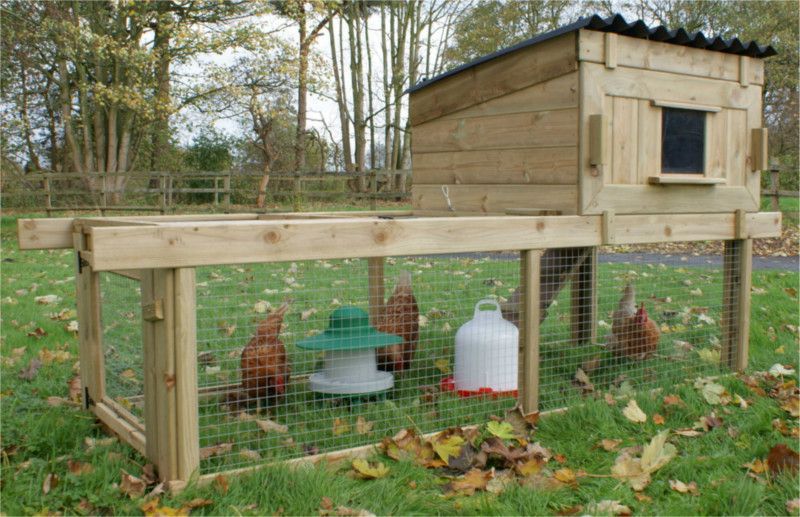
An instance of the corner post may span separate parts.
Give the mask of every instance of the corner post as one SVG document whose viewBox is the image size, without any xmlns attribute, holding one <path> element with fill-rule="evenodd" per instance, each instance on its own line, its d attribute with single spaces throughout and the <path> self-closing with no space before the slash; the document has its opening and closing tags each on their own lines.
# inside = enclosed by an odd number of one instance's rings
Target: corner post
<svg viewBox="0 0 800 517">
<path fill-rule="evenodd" d="M 86 238 L 80 227 L 76 226 L 73 232 L 73 244 L 77 255 L 76 262 L 76 301 L 79 326 L 79 351 L 81 383 L 83 387 L 84 408 L 88 408 L 95 403 L 101 402 L 105 394 L 105 365 L 102 341 L 101 299 L 99 275 L 85 262 L 81 255 L 86 248 Z"/>
<path fill-rule="evenodd" d="M 746 238 L 725 241 L 724 254 L 723 279 L 723 296 L 722 341 L 721 360 L 723 364 L 736 371 L 744 370 L 748 364 L 749 344 L 750 309 L 752 258 L 752 239 Z"/>
<path fill-rule="evenodd" d="M 177 480 L 188 481 L 199 469 L 200 458 L 198 389 L 197 372 L 196 305 L 195 268 L 179 268 L 174 270 L 174 315 L 175 391 L 177 418 L 176 442 L 177 454 Z"/>
<path fill-rule="evenodd" d="M 525 415 L 539 411 L 539 360 L 540 292 L 541 258 L 544 250 L 534 250 L 521 250 L 520 255 L 520 291 L 522 295 L 520 317 L 520 358 L 518 368 L 518 387 L 520 407 Z"/>
</svg>

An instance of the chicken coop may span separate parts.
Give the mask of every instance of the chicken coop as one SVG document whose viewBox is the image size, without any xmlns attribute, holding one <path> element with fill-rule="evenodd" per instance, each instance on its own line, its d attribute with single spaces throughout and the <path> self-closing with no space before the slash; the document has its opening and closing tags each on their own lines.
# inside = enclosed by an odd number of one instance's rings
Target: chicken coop
<svg viewBox="0 0 800 517">
<path fill-rule="evenodd" d="M 782 214 L 757 212 L 758 186 L 766 145 L 760 125 L 762 58 L 775 51 L 752 44 L 595 17 L 583 20 L 426 81 L 411 91 L 415 205 L 408 211 L 231 214 L 20 219 L 18 229 L 21 250 L 74 249 L 84 407 L 156 466 L 160 477 L 174 488 L 212 481 L 216 475 L 247 472 L 276 461 L 316 461 L 372 451 L 381 438 L 410 427 L 424 434 L 481 422 L 517 406 L 525 413 L 554 411 L 594 397 L 621 397 L 694 378 L 742 369 L 747 365 L 752 239 L 780 235 Z M 724 243 L 705 254 L 630 247 L 669 244 L 674 251 L 703 240 Z"/>
</svg>

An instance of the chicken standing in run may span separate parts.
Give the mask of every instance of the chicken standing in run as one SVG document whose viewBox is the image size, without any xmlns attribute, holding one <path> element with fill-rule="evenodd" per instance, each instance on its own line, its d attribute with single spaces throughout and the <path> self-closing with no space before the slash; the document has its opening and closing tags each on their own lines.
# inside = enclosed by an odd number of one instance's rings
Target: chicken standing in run
<svg viewBox="0 0 800 517">
<path fill-rule="evenodd" d="M 415 352 L 419 336 L 419 309 L 412 290 L 411 279 L 411 272 L 403 271 L 400 275 L 392 295 L 380 308 L 374 322 L 375 327 L 380 331 L 397 335 L 403 338 L 403 343 L 377 349 L 377 356 L 378 368 L 385 371 L 401 372 L 409 368 Z"/>
<path fill-rule="evenodd" d="M 617 310 L 613 313 L 611 334 L 608 341 L 608 348 L 615 356 L 638 360 L 644 360 L 656 354 L 660 337 L 660 332 L 657 324 L 649 318 L 643 302 L 637 310 L 634 285 L 628 283 L 625 287 L 622 297 L 619 302 Z"/>
<path fill-rule="evenodd" d="M 285 315 L 289 307 L 289 303 L 285 303 L 258 324 L 256 332 L 242 352 L 240 365 L 241 369 L 241 388 L 237 391 L 228 394 L 226 403 L 237 408 L 242 405 L 249 405 L 259 400 L 265 401 L 268 405 L 275 402 L 278 397 L 284 395 L 289 378 L 290 370 L 284 345 L 279 338 Z"/>
</svg>

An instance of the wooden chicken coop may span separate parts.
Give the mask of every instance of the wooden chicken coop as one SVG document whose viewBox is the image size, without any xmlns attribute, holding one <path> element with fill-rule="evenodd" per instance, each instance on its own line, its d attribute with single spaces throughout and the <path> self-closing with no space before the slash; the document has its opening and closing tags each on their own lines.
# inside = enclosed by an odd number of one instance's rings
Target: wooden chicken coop
<svg viewBox="0 0 800 517">
<path fill-rule="evenodd" d="M 594 16 L 422 83 L 412 91 L 414 210 L 406 211 L 99 217 L 19 220 L 21 250 L 75 250 L 81 374 L 86 408 L 157 466 L 160 478 L 178 490 L 193 480 L 205 484 L 221 473 L 247 472 L 274 461 L 308 461 L 373 451 L 375 442 L 409 425 L 426 433 L 482 421 L 518 404 L 526 413 L 559 409 L 602 391 L 617 396 L 714 372 L 742 369 L 747 365 L 752 239 L 780 235 L 781 213 L 758 213 L 759 170 L 766 165 L 765 133 L 760 127 L 762 63 L 773 49 L 728 40 Z M 724 253 L 699 261 L 659 254 L 636 258 L 600 251 L 604 246 L 724 240 Z M 260 346 L 280 350 L 249 378 L 268 394 L 241 404 L 246 354 L 257 358 Z M 483 328 L 471 345 L 487 346 L 465 361 L 479 384 L 458 384 L 463 347 L 457 329 Z M 652 347 L 636 340 L 629 349 L 617 321 L 650 324 Z M 389 346 L 407 346 L 391 370 L 379 362 Z M 363 315 L 362 332 L 346 333 L 341 314 Z M 347 359 L 345 378 L 330 369 Z M 487 303 L 497 308 L 489 317 L 480 307 Z M 352 368 L 357 357 L 371 373 Z"/>
</svg>

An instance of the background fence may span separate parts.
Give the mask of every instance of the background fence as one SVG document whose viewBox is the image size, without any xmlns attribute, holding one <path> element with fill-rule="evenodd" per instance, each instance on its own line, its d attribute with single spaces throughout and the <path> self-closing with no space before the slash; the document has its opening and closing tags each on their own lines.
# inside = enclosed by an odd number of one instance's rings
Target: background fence
<svg viewBox="0 0 800 517">
<path fill-rule="evenodd" d="M 254 207 L 275 205 L 290 206 L 298 210 L 305 201 L 338 201 L 354 204 L 374 205 L 378 200 L 407 200 L 410 195 L 411 170 L 374 170 L 361 173 L 339 172 L 335 171 L 300 173 L 279 172 L 270 174 L 266 183 L 264 173 L 252 171 L 200 172 L 135 172 L 124 174 L 95 173 L 91 174 L 42 172 L 3 177 L 3 207 L 42 210 L 49 215 L 54 212 L 80 210 L 97 210 L 104 214 L 111 211 L 158 211 L 163 214 L 176 210 L 182 205 L 211 204 L 230 212 L 233 206 Z"/>
</svg>

